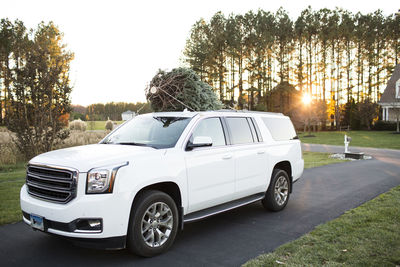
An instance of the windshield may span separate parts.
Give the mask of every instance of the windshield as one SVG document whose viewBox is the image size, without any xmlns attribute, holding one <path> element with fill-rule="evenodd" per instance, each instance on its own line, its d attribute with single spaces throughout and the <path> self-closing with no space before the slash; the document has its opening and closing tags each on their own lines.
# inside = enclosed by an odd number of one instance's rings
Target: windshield
<svg viewBox="0 0 400 267">
<path fill-rule="evenodd" d="M 134 118 L 130 121 L 123 125 L 114 132 L 107 136 L 102 143 L 105 144 L 115 144 L 128 145 L 147 146 L 152 147 L 157 149 L 174 147 L 185 128 L 191 119 L 186 117 L 163 117 L 139 116 Z"/>
</svg>

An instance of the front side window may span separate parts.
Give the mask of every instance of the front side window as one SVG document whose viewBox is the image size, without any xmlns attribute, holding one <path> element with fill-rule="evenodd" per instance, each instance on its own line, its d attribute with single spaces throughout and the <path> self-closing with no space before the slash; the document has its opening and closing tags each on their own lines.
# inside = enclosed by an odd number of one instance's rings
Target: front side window
<svg viewBox="0 0 400 267">
<path fill-rule="evenodd" d="M 170 117 L 148 116 L 137 116 L 113 132 L 104 139 L 103 144 L 117 144 L 126 145 L 149 146 L 157 149 L 174 147 L 185 128 L 191 119 L 187 117 Z"/>
<path fill-rule="evenodd" d="M 227 117 L 226 120 L 232 136 L 232 142 L 235 146 L 235 144 L 240 144 L 253 143 L 254 141 L 252 133 L 248 122 L 246 118 L 238 117 Z"/>
<path fill-rule="evenodd" d="M 225 138 L 221 122 L 219 118 L 209 118 L 202 120 L 197 126 L 192 135 L 190 139 L 191 142 L 193 142 L 194 137 L 199 136 L 204 136 L 211 137 L 212 139 L 212 146 L 221 146 L 226 145 Z"/>
</svg>

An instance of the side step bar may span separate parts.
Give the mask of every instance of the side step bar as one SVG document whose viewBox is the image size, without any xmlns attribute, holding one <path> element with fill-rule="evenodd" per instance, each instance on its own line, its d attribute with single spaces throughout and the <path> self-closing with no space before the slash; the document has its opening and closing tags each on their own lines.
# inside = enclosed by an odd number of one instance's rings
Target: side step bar
<svg viewBox="0 0 400 267">
<path fill-rule="evenodd" d="M 216 206 L 185 215 L 183 218 L 184 223 L 188 223 L 197 221 L 205 218 L 211 216 L 240 207 L 246 205 L 250 204 L 257 201 L 261 200 L 265 197 L 265 193 L 259 193 L 254 195 L 253 195 L 243 198 L 229 202 Z"/>
</svg>

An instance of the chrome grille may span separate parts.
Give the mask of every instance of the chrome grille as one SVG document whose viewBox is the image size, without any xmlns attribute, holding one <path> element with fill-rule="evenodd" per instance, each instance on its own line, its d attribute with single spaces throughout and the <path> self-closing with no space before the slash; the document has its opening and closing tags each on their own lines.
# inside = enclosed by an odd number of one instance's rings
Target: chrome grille
<svg viewBox="0 0 400 267">
<path fill-rule="evenodd" d="M 74 170 L 70 169 L 54 167 L 43 166 L 37 165 L 29 165 L 27 169 L 26 182 L 29 194 L 35 197 L 49 201 L 61 203 L 66 203 L 72 200 L 76 195 L 76 190 L 77 178 L 78 172 Z"/>
</svg>

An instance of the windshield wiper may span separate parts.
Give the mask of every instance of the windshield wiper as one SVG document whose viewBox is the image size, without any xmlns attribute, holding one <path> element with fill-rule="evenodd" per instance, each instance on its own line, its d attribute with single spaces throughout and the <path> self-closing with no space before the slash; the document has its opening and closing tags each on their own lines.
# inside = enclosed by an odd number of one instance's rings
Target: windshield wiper
<svg viewBox="0 0 400 267">
<path fill-rule="evenodd" d="M 121 143 L 116 143 L 114 144 L 126 145 L 141 146 L 147 146 L 152 147 L 152 146 L 147 144 L 134 142 L 119 142 Z"/>
</svg>

